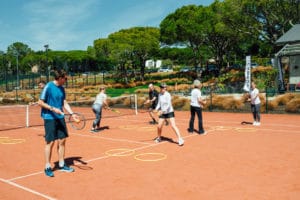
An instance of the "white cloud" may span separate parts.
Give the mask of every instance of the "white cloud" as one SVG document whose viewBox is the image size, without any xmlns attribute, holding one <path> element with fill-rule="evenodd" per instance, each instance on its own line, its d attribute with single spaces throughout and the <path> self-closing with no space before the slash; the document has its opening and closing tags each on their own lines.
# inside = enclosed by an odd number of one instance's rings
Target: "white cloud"
<svg viewBox="0 0 300 200">
<path fill-rule="evenodd" d="M 41 49 L 45 43 L 49 44 L 51 49 L 66 49 L 69 43 L 73 43 L 76 41 L 82 41 L 82 33 L 85 30 L 79 31 L 76 27 L 78 26 L 90 17 L 92 13 L 91 14 L 92 7 L 97 0 L 91 0 L 79 1 L 82 3 L 79 4 L 72 1 L 48 0 L 44 0 L 46 1 L 31 2 L 24 7 L 29 17 L 28 21 L 28 25 L 26 28 L 26 32 L 33 35 L 33 41 L 31 42 L 37 46 L 32 46 L 33 49 Z"/>
</svg>

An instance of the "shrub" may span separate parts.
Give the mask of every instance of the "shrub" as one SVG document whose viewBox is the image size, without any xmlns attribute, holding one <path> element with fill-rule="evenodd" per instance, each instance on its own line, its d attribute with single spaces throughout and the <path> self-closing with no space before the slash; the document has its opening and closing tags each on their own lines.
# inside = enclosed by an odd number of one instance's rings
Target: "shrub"
<svg viewBox="0 0 300 200">
<path fill-rule="evenodd" d="M 271 101 L 269 101 L 268 104 L 268 110 L 276 110 L 274 109 L 278 108 L 278 102 L 275 100 Z"/>
<path fill-rule="evenodd" d="M 242 100 L 238 100 L 231 96 L 226 96 L 214 95 L 212 99 L 212 103 L 214 107 L 221 109 L 228 110 L 233 110 L 240 109 L 245 106 Z M 210 101 L 207 103 L 210 104 Z M 209 106 L 208 104 L 206 107 Z"/>
<path fill-rule="evenodd" d="M 138 107 L 144 107 L 144 102 L 146 101 L 147 97 L 140 97 L 137 99 L 137 103 Z"/>
<path fill-rule="evenodd" d="M 296 98 L 298 99 L 293 99 L 289 102 L 287 104 L 285 110 L 287 112 L 295 113 L 300 112 L 300 98 Z"/>
<path fill-rule="evenodd" d="M 189 103 L 189 99 L 185 98 L 182 98 L 178 96 L 174 96 L 172 100 L 172 104 L 175 110 L 176 109 L 181 109 L 188 101 Z"/>
<path fill-rule="evenodd" d="M 289 101 L 295 97 L 295 95 L 290 93 L 285 93 L 287 94 L 281 95 L 275 98 L 275 101 L 277 101 L 276 103 L 279 105 L 286 105 Z"/>
</svg>

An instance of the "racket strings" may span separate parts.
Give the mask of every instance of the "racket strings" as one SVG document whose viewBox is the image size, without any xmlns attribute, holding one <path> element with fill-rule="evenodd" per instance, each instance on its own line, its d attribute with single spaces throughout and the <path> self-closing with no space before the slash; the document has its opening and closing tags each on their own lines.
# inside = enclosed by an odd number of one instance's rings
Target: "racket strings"
<svg viewBox="0 0 300 200">
<path fill-rule="evenodd" d="M 74 113 L 74 114 L 69 116 L 69 121 L 72 127 L 73 128 L 77 130 L 80 130 L 84 128 L 86 123 L 86 121 L 84 115 L 79 113 Z"/>
</svg>

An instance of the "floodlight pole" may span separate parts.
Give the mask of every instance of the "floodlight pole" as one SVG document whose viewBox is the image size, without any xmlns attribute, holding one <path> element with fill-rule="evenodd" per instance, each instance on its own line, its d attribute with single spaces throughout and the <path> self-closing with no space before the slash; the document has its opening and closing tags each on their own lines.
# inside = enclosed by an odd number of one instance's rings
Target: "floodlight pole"
<svg viewBox="0 0 300 200">
<path fill-rule="evenodd" d="M 16 91 L 16 101 L 18 101 L 18 97 L 19 83 L 19 54 L 18 50 L 14 47 L 13 50 L 14 55 L 15 53 L 16 59 L 16 63 L 17 77 L 17 81 L 15 89 Z"/>
<path fill-rule="evenodd" d="M 46 57 L 46 68 L 48 73 L 47 74 L 47 82 L 49 82 L 50 73 L 50 69 L 48 65 L 48 55 L 47 54 L 49 46 L 47 43 L 46 45 L 44 45 Z"/>
</svg>

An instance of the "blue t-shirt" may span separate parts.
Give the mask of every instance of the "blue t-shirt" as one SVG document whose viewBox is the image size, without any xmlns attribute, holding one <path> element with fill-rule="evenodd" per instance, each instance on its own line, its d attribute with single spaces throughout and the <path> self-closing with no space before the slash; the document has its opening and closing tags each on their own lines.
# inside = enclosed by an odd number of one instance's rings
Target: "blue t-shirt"
<svg viewBox="0 0 300 200">
<path fill-rule="evenodd" d="M 44 101 L 46 103 L 51 106 L 60 109 L 62 112 L 65 98 L 65 92 L 64 87 L 55 85 L 54 81 L 47 83 L 42 92 L 40 95 L 40 99 Z M 48 109 L 42 108 L 41 113 L 41 117 L 44 119 L 60 119 L 65 117 L 63 115 L 57 114 L 49 110 Z"/>
</svg>

